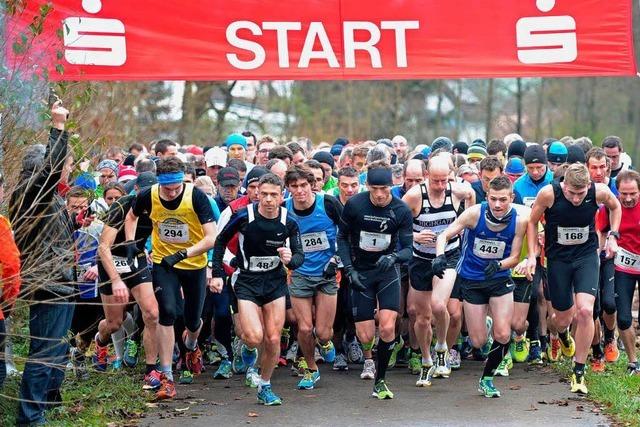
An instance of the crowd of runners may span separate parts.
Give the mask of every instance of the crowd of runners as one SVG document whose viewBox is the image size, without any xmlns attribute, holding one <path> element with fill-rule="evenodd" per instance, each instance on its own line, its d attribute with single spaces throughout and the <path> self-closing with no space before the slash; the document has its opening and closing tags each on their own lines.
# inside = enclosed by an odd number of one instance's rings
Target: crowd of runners
<svg viewBox="0 0 640 427">
<path fill-rule="evenodd" d="M 542 364 L 571 359 L 570 392 L 588 394 L 584 371 L 602 372 L 625 351 L 630 375 L 639 375 L 632 312 L 634 293 L 640 274 L 640 180 L 619 138 L 611 135 L 596 145 L 586 137 L 527 142 L 517 133 L 489 141 L 455 142 L 440 136 L 428 145 L 403 138 L 357 141 L 345 138 L 315 145 L 305 137 L 286 143 L 266 134 L 234 133 L 210 147 L 180 145 L 168 139 L 123 148 L 115 145 L 92 159 L 74 158 L 65 127 L 68 111 L 58 102 L 52 108 L 53 121 L 48 143 L 27 148 L 17 189 L 8 198 L 10 224 L 0 217 L 2 289 L 1 337 L 20 289 L 29 306 L 30 349 L 20 388 L 19 424 L 41 423 L 45 410 L 60 402 L 60 387 L 66 371 L 85 379 L 91 370 L 127 370 L 145 363 L 141 386 L 162 399 L 175 399 L 179 386 L 205 373 L 222 382 L 240 374 L 248 387 L 256 388 L 259 403 L 281 405 L 276 389 L 293 384 L 270 384 L 274 369 L 290 367 L 300 391 L 316 388 L 323 370 L 359 370 L 379 400 L 395 397 L 385 377 L 389 369 L 404 369 L 415 375 L 417 387 L 443 387 L 469 359 L 486 361 L 477 389 L 485 397 L 501 396 L 493 378 L 508 375 L 514 363 Z M 6 372 L 15 372 L 8 338 L 5 352 Z"/>
</svg>

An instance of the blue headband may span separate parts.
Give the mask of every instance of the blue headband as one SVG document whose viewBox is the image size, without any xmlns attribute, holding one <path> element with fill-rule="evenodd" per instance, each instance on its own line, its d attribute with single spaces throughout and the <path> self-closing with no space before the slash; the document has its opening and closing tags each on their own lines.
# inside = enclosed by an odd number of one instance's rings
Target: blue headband
<svg viewBox="0 0 640 427">
<path fill-rule="evenodd" d="M 181 172 L 164 173 L 157 175 L 159 185 L 163 186 L 165 185 L 169 185 L 181 183 L 184 181 L 184 176 L 185 176 L 184 172 L 180 171 Z"/>
<path fill-rule="evenodd" d="M 393 182 L 391 169 L 383 168 L 375 168 L 368 171 L 367 174 L 367 182 L 369 185 L 384 186 L 392 186 Z"/>
</svg>

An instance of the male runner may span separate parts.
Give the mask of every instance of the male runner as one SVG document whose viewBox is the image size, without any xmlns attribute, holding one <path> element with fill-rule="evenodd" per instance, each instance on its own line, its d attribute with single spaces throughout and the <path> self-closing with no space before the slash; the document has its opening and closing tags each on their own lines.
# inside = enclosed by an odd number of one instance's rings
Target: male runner
<svg viewBox="0 0 640 427">
<path fill-rule="evenodd" d="M 545 249 L 548 260 L 548 286 L 554 313 L 554 322 L 559 332 L 563 354 L 568 357 L 574 356 L 574 365 L 571 377 L 571 391 L 584 394 L 588 393 L 584 378 L 584 366 L 594 332 L 593 311 L 598 285 L 599 269 L 598 242 L 595 230 L 595 215 L 599 204 L 604 204 L 610 212 L 610 230 L 606 245 L 607 259 L 617 251 L 617 239 L 621 216 L 621 208 L 619 202 L 606 185 L 591 182 L 588 169 L 583 165 L 578 163 L 569 165 L 562 180 L 553 182 L 542 189 L 534 201 L 527 232 L 529 255 L 527 267 L 531 276 L 535 270 L 535 254 L 538 222 L 544 213 L 546 221 L 545 232 Z M 569 332 L 569 325 L 576 320 L 575 343 Z"/>
<path fill-rule="evenodd" d="M 369 167 L 367 175 L 367 186 L 369 191 L 357 194 L 348 201 L 343 211 L 338 238 L 338 253 L 344 265 L 344 272 L 348 276 L 351 288 L 352 307 L 358 337 L 363 345 L 366 360 L 361 378 L 375 378 L 373 396 L 379 399 L 390 399 L 394 396 L 385 383 L 386 370 L 395 343 L 396 335 L 395 325 L 400 303 L 400 292 L 399 273 L 396 264 L 406 262 L 410 259 L 412 238 L 411 223 L 411 212 L 401 200 L 391 195 L 392 177 L 391 167 L 384 163 L 374 162 Z M 376 309 L 379 326 L 378 359 L 376 368 L 371 353 L 375 337 L 375 325 L 374 316 Z"/>
<path fill-rule="evenodd" d="M 286 201 L 285 206 L 299 226 L 305 257 L 304 264 L 292 272 L 290 289 L 291 301 L 297 322 L 298 329 L 297 340 L 307 364 L 303 377 L 298 385 L 298 389 L 312 389 L 321 376 L 314 358 L 317 338 L 321 354 L 326 362 L 333 363 L 335 358 L 335 350 L 332 340 L 332 326 L 335 319 L 338 287 L 336 276 L 338 263 L 335 258 L 337 230 L 343 206 L 333 197 L 322 193 L 314 193 L 312 189 L 315 182 L 315 176 L 308 168 L 301 166 L 293 166 L 286 173 L 285 184 L 292 197 Z"/>
<path fill-rule="evenodd" d="M 634 293 L 640 278 L 640 204 L 640 174 L 632 170 L 622 170 L 615 179 L 619 193 L 619 198 L 622 208 L 620 235 L 615 261 L 615 289 L 617 313 L 617 322 L 620 335 L 623 342 L 628 359 L 627 374 L 632 375 L 640 375 L 640 369 L 638 365 L 635 345 L 636 333 L 632 321 L 632 306 Z"/>
<path fill-rule="evenodd" d="M 513 193 L 511 181 L 505 176 L 500 176 L 490 181 L 487 201 L 469 208 L 445 230 L 437 238 L 436 251 L 437 255 L 432 264 L 433 275 L 442 275 L 446 270 L 449 261 L 445 251 L 450 240 L 455 238 L 465 229 L 462 247 L 462 254 L 457 265 L 458 281 L 464 302 L 464 310 L 467 327 L 473 346 L 480 349 L 487 339 L 486 315 L 490 307 L 493 323 L 493 343 L 487 359 L 479 385 L 478 391 L 486 397 L 500 397 L 500 393 L 493 384 L 494 371 L 503 359 L 509 347 L 513 309 L 513 295 L 514 285 L 510 276 L 510 269 L 518 264 L 520 252 L 527 225 L 527 216 L 522 214 L 512 207 Z"/>
<path fill-rule="evenodd" d="M 438 156 L 429 160 L 427 171 L 428 175 L 427 182 L 414 187 L 402 198 L 413 213 L 413 257 L 410 264 L 410 287 L 408 295 L 409 314 L 416 320 L 414 328 L 422 355 L 420 376 L 415 384 L 419 387 L 430 385 L 430 376 L 448 378 L 451 370 L 447 351 L 455 342 L 461 326 L 461 305 L 458 292 L 454 292 L 454 298 L 450 300 L 456 277 L 455 267 L 460 255 L 458 237 L 452 238 L 446 248 L 448 264 L 445 273 L 434 278 L 432 263 L 436 255 L 435 243 L 438 235 L 457 219 L 464 206 L 472 206 L 475 202 L 475 193 L 468 184 L 448 183 L 450 166 L 446 158 Z M 437 342 L 435 349 L 437 358 L 435 368 L 429 373 L 433 365 L 430 349 L 432 335 L 431 322 L 432 312 L 435 319 Z M 456 351 L 453 355 L 456 367 L 460 366 L 460 358 Z M 453 316 L 453 325 L 449 322 Z"/>
<path fill-rule="evenodd" d="M 100 291 L 105 317 L 99 324 L 95 340 L 97 364 L 107 366 L 108 344 L 112 334 L 119 330 L 123 322 L 126 306 L 129 302 L 130 292 L 140 307 L 145 325 L 144 342 L 146 366 L 144 388 L 156 389 L 161 385 L 160 378 L 161 374 L 156 370 L 156 359 L 158 355 L 157 344 L 158 303 L 155 297 L 145 251 L 145 244 L 152 231 L 152 224 L 149 217 L 143 215 L 139 220 L 136 228 L 135 239 L 137 249 L 136 264 L 132 268 L 128 263 L 128 254 L 124 245 L 125 239 L 124 222 L 135 196 L 129 195 L 121 198 L 112 205 L 105 220 L 100 238 L 98 271 L 101 285 Z M 155 184 L 157 180 L 153 173 L 145 172 L 137 178 L 135 188 L 137 193 Z"/>
<path fill-rule="evenodd" d="M 188 351 L 186 359 L 187 366 L 192 373 L 199 374 L 202 369 L 202 357 L 196 341 L 202 326 L 201 315 L 205 297 L 206 279 L 207 251 L 213 247 L 216 233 L 213 212 L 206 194 L 192 185 L 183 183 L 184 175 L 184 164 L 175 156 L 160 161 L 157 170 L 158 184 L 138 194 L 125 220 L 126 249 L 129 266 L 134 266 L 139 249 L 135 240 L 138 218 L 143 215 L 149 216 L 152 223 L 152 279 L 159 310 L 158 345 L 162 383 L 156 395 L 159 399 L 174 398 L 176 394 L 171 367 L 175 340 L 174 325 L 179 307 L 184 299 L 183 317 L 186 328 L 182 338 Z"/>
<path fill-rule="evenodd" d="M 280 405 L 283 400 L 272 391 L 270 380 L 278 360 L 281 334 L 285 318 L 285 297 L 287 292 L 285 267 L 294 270 L 303 264 L 304 258 L 298 225 L 286 209 L 281 207 L 283 186 L 282 181 L 273 174 L 266 174 L 259 179 L 259 203 L 251 204 L 233 214 L 227 225 L 221 232 L 216 240 L 212 265 L 212 279 L 208 284 L 213 293 L 222 290 L 224 273 L 222 261 L 225 249 L 232 238 L 238 233 L 239 249 L 236 257 L 239 273 L 233 286 L 238 302 L 238 313 L 244 344 L 252 348 L 261 347 L 261 379 L 258 389 L 258 401 L 265 405 Z"/>
<path fill-rule="evenodd" d="M 594 335 L 592 343 L 592 354 L 590 363 L 592 372 L 603 372 L 605 368 L 605 361 L 612 363 L 618 361 L 619 353 L 615 339 L 616 310 L 614 276 L 615 274 L 614 259 L 606 257 L 605 251 L 601 249 L 600 254 L 599 286 L 594 307 Z M 617 190 L 613 180 L 608 177 L 610 162 L 602 148 L 591 148 L 586 155 L 586 165 L 589 171 L 591 182 L 606 184 L 616 196 Z M 598 232 L 606 237 L 608 231 L 608 220 L 601 224 L 597 221 Z M 602 206 L 598 213 L 600 219 L 607 219 L 608 211 Z M 601 336 L 604 335 L 604 350 L 601 342 Z"/>
</svg>

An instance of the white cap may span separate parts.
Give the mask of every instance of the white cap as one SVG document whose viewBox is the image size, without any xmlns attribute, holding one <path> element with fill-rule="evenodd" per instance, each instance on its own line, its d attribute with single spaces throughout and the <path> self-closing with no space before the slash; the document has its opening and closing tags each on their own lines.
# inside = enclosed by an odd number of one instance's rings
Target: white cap
<svg viewBox="0 0 640 427">
<path fill-rule="evenodd" d="M 205 156 L 204 156 L 207 167 L 211 167 L 216 166 L 225 167 L 227 162 L 227 154 L 224 150 L 219 147 L 213 147 L 206 151 Z"/>
</svg>

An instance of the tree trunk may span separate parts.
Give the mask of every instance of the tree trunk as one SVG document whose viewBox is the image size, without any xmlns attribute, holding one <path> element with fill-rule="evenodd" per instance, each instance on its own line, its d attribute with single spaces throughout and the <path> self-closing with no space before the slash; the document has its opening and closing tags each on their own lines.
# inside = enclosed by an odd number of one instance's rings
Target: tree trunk
<svg viewBox="0 0 640 427">
<path fill-rule="evenodd" d="M 458 81 L 456 97 L 456 121 L 454 141 L 459 141 L 462 130 L 462 100 L 463 80 L 459 79 Z"/>
<path fill-rule="evenodd" d="M 523 98 L 522 81 L 521 77 L 516 79 L 517 87 L 516 97 L 517 109 L 517 114 L 516 133 L 522 135 L 522 106 Z"/>
<path fill-rule="evenodd" d="M 489 79 L 488 82 L 487 94 L 486 113 L 486 125 L 485 140 L 487 143 L 490 139 L 492 128 L 493 116 L 492 118 L 493 113 L 494 87 L 494 79 Z"/>
<path fill-rule="evenodd" d="M 431 139 L 434 139 L 440 135 L 442 123 L 442 110 L 443 94 L 443 90 L 444 80 L 440 79 L 437 86 L 437 107 L 436 112 L 434 132 L 434 137 Z"/>
<path fill-rule="evenodd" d="M 536 120 L 534 140 L 537 141 L 541 141 L 542 137 L 542 124 L 543 118 L 542 114 L 544 102 L 546 78 L 542 78 L 538 87 L 537 101 L 536 110 Z"/>
</svg>

